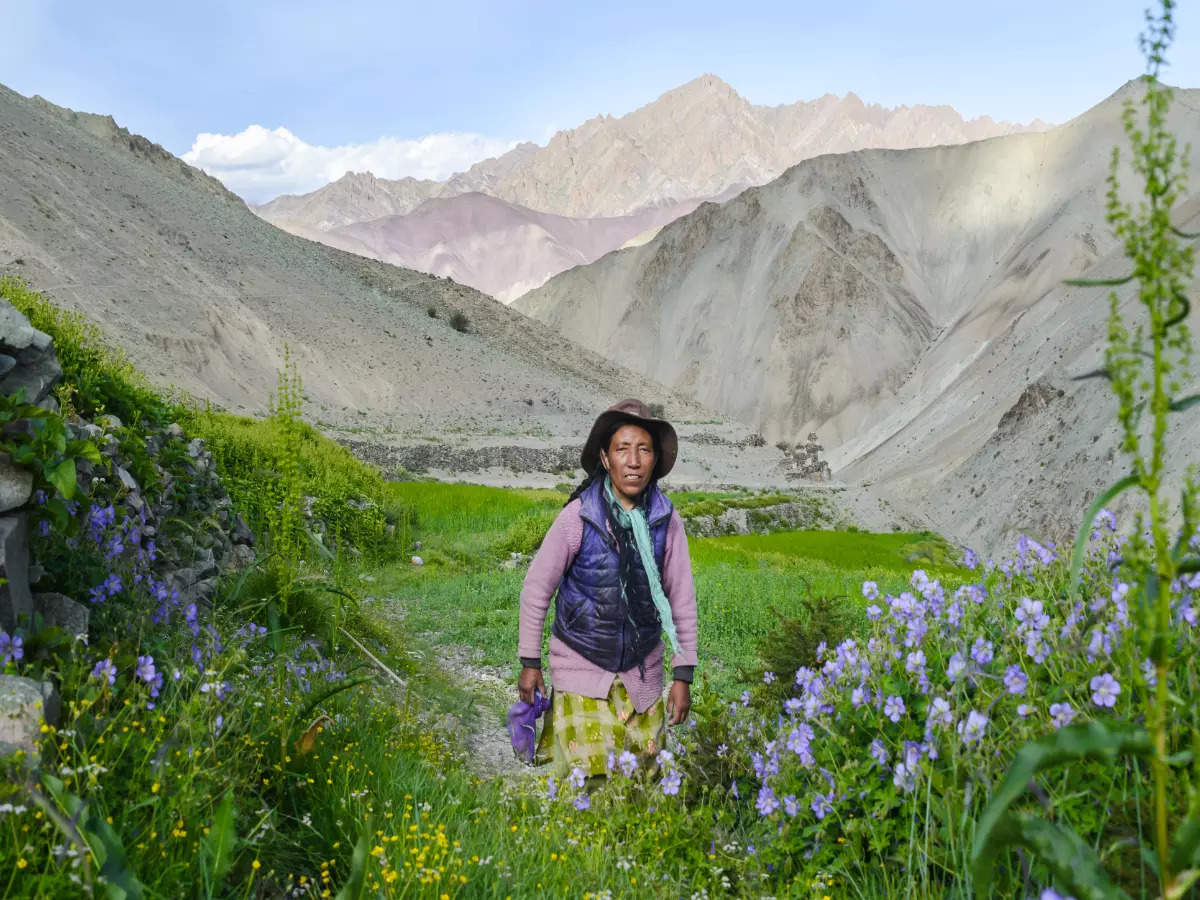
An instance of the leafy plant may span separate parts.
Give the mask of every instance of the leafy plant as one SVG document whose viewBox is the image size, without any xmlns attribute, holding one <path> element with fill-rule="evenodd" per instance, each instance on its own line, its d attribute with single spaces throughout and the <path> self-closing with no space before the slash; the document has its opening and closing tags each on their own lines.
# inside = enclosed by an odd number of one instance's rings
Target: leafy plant
<svg viewBox="0 0 1200 900">
<path fill-rule="evenodd" d="M 1164 474 L 1169 416 L 1200 404 L 1200 395 L 1178 396 L 1188 376 L 1192 345 L 1185 320 L 1191 308 L 1185 292 L 1193 275 L 1193 248 L 1172 221 L 1172 210 L 1185 189 L 1187 164 L 1166 124 L 1172 91 L 1157 80 L 1174 34 L 1174 0 L 1162 0 L 1158 15 L 1146 12 L 1147 30 L 1140 40 L 1148 71 L 1143 78 L 1145 122 L 1139 125 L 1134 105 L 1127 101 L 1122 123 L 1132 148 L 1131 165 L 1143 183 L 1143 197 L 1136 208 L 1120 199 L 1118 178 L 1119 150 L 1114 149 L 1108 182 L 1107 219 L 1124 248 L 1133 270 L 1123 278 L 1073 281 L 1076 285 L 1116 287 L 1134 282 L 1143 317 L 1130 324 L 1122 313 L 1117 292 L 1111 291 L 1105 368 L 1085 376 L 1107 378 L 1117 399 L 1122 449 L 1131 461 L 1131 472 L 1102 494 L 1089 509 L 1073 553 L 1069 601 L 1079 596 L 1087 539 L 1101 507 L 1126 490 L 1139 490 L 1145 501 L 1121 556 L 1133 583 L 1128 602 L 1136 639 L 1147 660 L 1149 688 L 1142 699 L 1142 716 L 1120 724 L 1069 730 L 1021 749 L 1006 782 L 979 820 L 972 855 L 976 894 L 985 897 L 991 885 L 992 860 L 997 851 L 1009 845 L 1023 846 L 1048 866 L 1058 881 L 1082 897 L 1126 897 L 1105 873 L 1103 861 L 1068 827 L 1010 809 L 1036 774 L 1051 765 L 1066 765 L 1097 756 L 1113 761 L 1131 755 L 1149 760 L 1153 786 L 1152 852 L 1142 852 L 1165 897 L 1182 897 L 1200 876 L 1200 794 L 1195 783 L 1172 776 L 1172 763 L 1191 761 L 1191 748 L 1177 755 L 1181 741 L 1200 747 L 1200 732 L 1177 727 L 1181 704 L 1171 685 L 1181 647 L 1171 619 L 1183 592 L 1179 577 L 1200 570 L 1194 538 L 1198 524 L 1196 483 L 1189 477 L 1179 505 L 1183 529 L 1175 540 L 1169 527 L 1170 503 L 1165 495 Z M 1172 839 L 1171 806 L 1183 796 L 1183 817 Z"/>
<path fill-rule="evenodd" d="M 77 459 L 85 459 L 99 465 L 101 457 L 96 447 L 88 440 L 68 440 L 66 424 L 58 413 L 24 402 L 23 393 L 19 391 L 13 395 L 0 396 L 0 451 L 8 454 L 14 463 L 27 469 L 33 474 L 35 491 L 45 500 L 44 509 L 60 530 L 66 530 L 70 519 L 66 503 L 75 497 L 77 488 Z"/>
</svg>

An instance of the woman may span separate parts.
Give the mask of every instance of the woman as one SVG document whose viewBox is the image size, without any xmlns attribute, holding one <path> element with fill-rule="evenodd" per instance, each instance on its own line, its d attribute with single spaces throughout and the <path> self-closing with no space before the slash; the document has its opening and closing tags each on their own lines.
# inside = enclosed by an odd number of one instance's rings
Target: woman
<svg viewBox="0 0 1200 900">
<path fill-rule="evenodd" d="M 678 443 L 674 428 L 638 400 L 625 400 L 602 413 L 594 423 L 580 458 L 588 478 L 575 490 L 549 530 L 527 573 L 521 595 L 518 651 L 523 666 L 517 687 L 521 700 L 533 705 L 535 692 L 545 694 L 541 655 L 543 626 L 551 598 L 557 593 L 549 657 L 553 692 L 546 726 L 538 745 L 539 762 L 552 758 L 561 774 L 578 766 L 588 775 L 604 775 L 625 751 L 645 760 L 662 750 L 667 716 L 672 726 L 684 722 L 690 709 L 690 685 L 697 660 L 697 618 L 695 594 L 683 521 L 656 483 L 675 465 Z M 664 632 L 673 650 L 673 681 L 663 708 Z"/>
</svg>

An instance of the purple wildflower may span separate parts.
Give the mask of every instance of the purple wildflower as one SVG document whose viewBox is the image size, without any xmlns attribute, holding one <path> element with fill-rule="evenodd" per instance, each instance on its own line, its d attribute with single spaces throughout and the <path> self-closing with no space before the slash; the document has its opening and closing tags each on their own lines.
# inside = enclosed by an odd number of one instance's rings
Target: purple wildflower
<svg viewBox="0 0 1200 900">
<path fill-rule="evenodd" d="M 936 697 L 931 701 L 928 713 L 928 720 L 930 724 L 949 725 L 953 724 L 954 719 L 952 710 L 949 701 L 941 697 Z"/>
<path fill-rule="evenodd" d="M 826 795 L 818 793 L 814 795 L 814 799 L 811 801 L 810 808 L 818 820 L 821 820 L 833 810 L 833 791 Z"/>
<path fill-rule="evenodd" d="M 137 660 L 136 676 L 148 684 L 154 681 L 156 676 L 154 661 L 152 656 L 139 656 Z"/>
<path fill-rule="evenodd" d="M 631 752 L 627 750 L 622 753 L 618 759 L 618 763 L 622 771 L 626 777 L 631 777 L 637 768 L 637 757 Z"/>
<path fill-rule="evenodd" d="M 1012 665 L 1007 668 L 1003 681 L 1006 688 L 1011 695 L 1018 695 L 1024 693 L 1028 685 L 1028 678 L 1023 671 L 1018 665 Z"/>
<path fill-rule="evenodd" d="M 661 788 L 664 795 L 677 795 L 679 791 L 682 779 L 680 774 L 677 769 L 672 769 L 661 779 Z"/>
<path fill-rule="evenodd" d="M 893 695 L 888 697 L 884 705 L 884 715 L 894 723 L 898 723 L 905 712 L 905 705 L 902 698 Z"/>
<path fill-rule="evenodd" d="M 0 632 L 0 665 L 3 665 L 10 661 L 16 662 L 22 659 L 24 654 L 23 647 L 23 640 L 20 636 L 14 635 L 10 637 L 6 632 Z"/>
<path fill-rule="evenodd" d="M 583 811 L 589 809 L 590 805 L 590 799 L 588 795 L 580 793 L 574 801 L 574 807 L 576 810 Z"/>
<path fill-rule="evenodd" d="M 1035 711 L 1035 707 L 1029 704 L 1018 704 L 1017 711 L 1018 715 L 1024 718 L 1029 716 Z"/>
<path fill-rule="evenodd" d="M 1111 708 L 1115 705 L 1117 696 L 1121 691 L 1121 686 L 1109 672 L 1091 678 L 1090 684 L 1093 702 L 1098 706 Z"/>
<path fill-rule="evenodd" d="M 888 758 L 888 752 L 883 744 L 879 739 L 874 739 L 870 746 L 870 754 L 880 766 L 886 765 Z"/>
<path fill-rule="evenodd" d="M 1141 671 L 1145 680 L 1150 687 L 1155 687 L 1157 682 L 1156 668 L 1152 660 L 1146 657 L 1141 664 Z"/>
<path fill-rule="evenodd" d="M 982 737 L 988 724 L 988 716 L 971 709 L 964 721 L 960 722 L 957 729 L 965 744 L 977 743 Z"/>
<path fill-rule="evenodd" d="M 577 790 L 583 787 L 586 779 L 586 775 L 583 769 L 576 765 L 571 771 L 567 780 L 570 785 Z"/>
<path fill-rule="evenodd" d="M 112 660 L 106 658 L 96 663 L 91 673 L 91 678 L 96 678 L 102 681 L 106 680 L 110 686 L 115 684 L 117 670 L 115 665 Z"/>
<path fill-rule="evenodd" d="M 782 803 L 785 813 L 790 817 L 795 817 L 799 812 L 799 803 L 794 795 L 790 794 L 782 798 Z"/>
<path fill-rule="evenodd" d="M 975 662 L 981 667 L 986 665 L 991 662 L 994 657 L 994 650 L 993 643 L 981 637 L 977 638 L 972 647 L 971 655 Z"/>
<path fill-rule="evenodd" d="M 779 808 L 780 804 L 769 785 L 764 784 L 761 788 L 756 801 L 756 807 L 761 816 L 767 816 L 774 812 Z"/>
<path fill-rule="evenodd" d="M 1075 712 L 1072 708 L 1069 703 L 1064 702 L 1051 704 L 1049 710 L 1053 723 L 1057 729 L 1069 725 L 1075 716 Z"/>
<path fill-rule="evenodd" d="M 966 661 L 961 653 L 957 652 L 952 655 L 948 663 L 946 672 L 948 680 L 953 683 L 957 682 L 962 676 L 966 668 Z"/>
</svg>

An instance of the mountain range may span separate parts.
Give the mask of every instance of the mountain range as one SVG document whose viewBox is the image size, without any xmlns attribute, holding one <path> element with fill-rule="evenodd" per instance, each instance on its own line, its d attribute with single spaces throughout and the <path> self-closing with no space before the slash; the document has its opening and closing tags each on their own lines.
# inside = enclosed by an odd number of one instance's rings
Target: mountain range
<svg viewBox="0 0 1200 900">
<path fill-rule="evenodd" d="M 893 524 L 917 520 L 987 552 L 1000 551 L 1017 531 L 1061 541 L 1076 528 L 1083 504 L 1123 473 L 1110 393 L 1101 379 L 1073 380 L 1101 365 L 1108 307 L 1103 291 L 1065 285 L 1064 278 L 1120 276 L 1127 265 L 1103 218 L 1109 148 L 1124 144 L 1120 121 L 1124 103 L 1139 101 L 1141 85 L 1132 82 L 1093 109 L 1060 127 L 949 146 L 825 154 L 796 164 L 768 183 L 744 188 L 722 203 L 702 202 L 664 225 L 650 218 L 616 227 L 610 214 L 582 226 L 571 216 L 519 214 L 543 243 L 591 240 L 590 229 L 627 246 L 559 274 L 509 307 L 451 280 L 374 261 L 286 233 L 265 222 L 216 181 L 103 116 L 78 113 L 0 88 L 0 274 L 17 274 L 61 305 L 86 313 L 156 382 L 246 413 L 264 411 L 287 349 L 304 379 L 306 416 L 330 432 L 430 450 L 430 456 L 497 450 L 489 455 L 560 480 L 598 408 L 630 394 L 663 403 L 685 442 L 677 473 L 690 484 L 785 484 L 785 463 L 770 441 L 795 442 L 815 430 L 841 483 L 829 496 L 865 498 Z M 409 214 L 481 228 L 513 217 L 512 201 L 479 193 L 430 199 Z M 1200 418 L 1176 417 L 1167 474 L 1174 482 L 1200 458 Z M 1171 123 L 1183 146 L 1200 147 L 1200 91 L 1176 91 Z M 467 262 L 501 244 L 465 242 L 451 229 L 439 241 Z M 1178 227 L 1200 231 L 1200 198 L 1187 196 L 1179 207 Z M 554 465 L 521 456 L 547 446 L 558 451 Z M 375 232 L 342 224 L 334 228 L 366 244 Z M 541 277 L 534 269 L 513 268 L 512 278 Z M 1125 286 L 1117 299 L 1128 310 L 1136 301 Z M 1120 183 L 1136 184 L 1125 164 Z"/>
<path fill-rule="evenodd" d="M 804 158 L 871 147 L 902 148 L 958 143 L 1048 127 L 1038 120 L 1024 127 L 983 117 L 966 122 L 949 106 L 884 107 L 866 104 L 853 94 L 771 107 L 751 104 L 718 77 L 705 74 L 622 117 L 602 115 L 555 134 L 543 148 L 526 142 L 497 158 L 483 161 L 447 180 L 380 179 L 369 173 L 352 173 L 307 195 L 280 197 L 255 209 L 260 216 L 288 231 L 392 263 L 453 278 L 504 300 L 512 299 L 556 273 L 619 248 L 627 239 L 691 210 L 702 200 L 724 200 L 749 186 L 765 184 Z M 428 206 L 430 201 L 477 195 L 504 201 L 504 206 L 489 205 L 483 214 L 479 199 Z M 639 222 L 654 223 L 630 233 L 627 226 Z M 550 225 L 538 216 L 547 214 L 557 217 Z M 451 244 L 471 250 L 460 254 Z"/>
</svg>

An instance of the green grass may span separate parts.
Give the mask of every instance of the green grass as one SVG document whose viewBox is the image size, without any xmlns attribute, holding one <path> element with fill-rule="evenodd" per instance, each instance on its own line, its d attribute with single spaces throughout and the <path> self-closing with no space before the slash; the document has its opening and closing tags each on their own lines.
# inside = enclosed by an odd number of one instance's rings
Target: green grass
<svg viewBox="0 0 1200 900">
<path fill-rule="evenodd" d="M 824 563 L 839 569 L 866 573 L 881 570 L 908 572 L 923 565 L 932 574 L 935 569 L 959 574 L 952 562 L 953 547 L 931 532 L 909 533 L 875 533 L 822 530 L 779 532 L 774 534 L 719 537 L 698 540 L 692 557 L 699 563 L 744 562 L 792 567 L 800 563 Z"/>
<path fill-rule="evenodd" d="M 500 568 L 510 551 L 532 553 L 565 500 L 562 492 L 502 489 L 463 484 L 403 482 L 388 486 L 389 495 L 413 509 L 414 538 L 422 542 L 423 567 L 404 561 L 379 569 L 375 589 L 391 606 L 388 612 L 403 621 L 404 628 L 435 644 L 466 646 L 481 652 L 480 663 L 512 667 L 515 678 L 519 599 L 526 563 L 509 570 Z M 803 600 L 811 594 L 842 598 L 856 610 L 863 610 L 862 581 L 873 580 L 893 594 L 906 589 L 911 569 L 924 565 L 929 573 L 955 583 L 964 573 L 945 564 L 944 554 L 953 549 L 933 533 L 874 534 L 842 531 L 807 531 L 717 538 L 692 538 L 689 542 L 698 597 L 701 667 L 711 689 L 724 693 L 741 689 L 744 673 L 756 668 L 758 642 L 778 625 L 779 616 L 803 616 Z M 676 493 L 674 502 L 711 502 L 714 494 Z M 940 566 L 913 556 L 932 549 L 942 553 Z M 723 495 L 744 502 L 760 499 L 755 495 Z"/>
<path fill-rule="evenodd" d="M 386 488 L 386 498 L 405 505 L 412 511 L 413 536 L 433 552 L 431 562 L 448 563 L 457 568 L 468 567 L 482 555 L 488 557 L 507 552 L 507 546 L 523 553 L 516 545 L 529 540 L 521 534 L 531 530 L 530 522 L 541 526 L 534 548 L 567 499 L 561 492 L 550 490 L 513 490 L 466 484 L 450 484 L 422 481 L 390 482 Z"/>
</svg>

